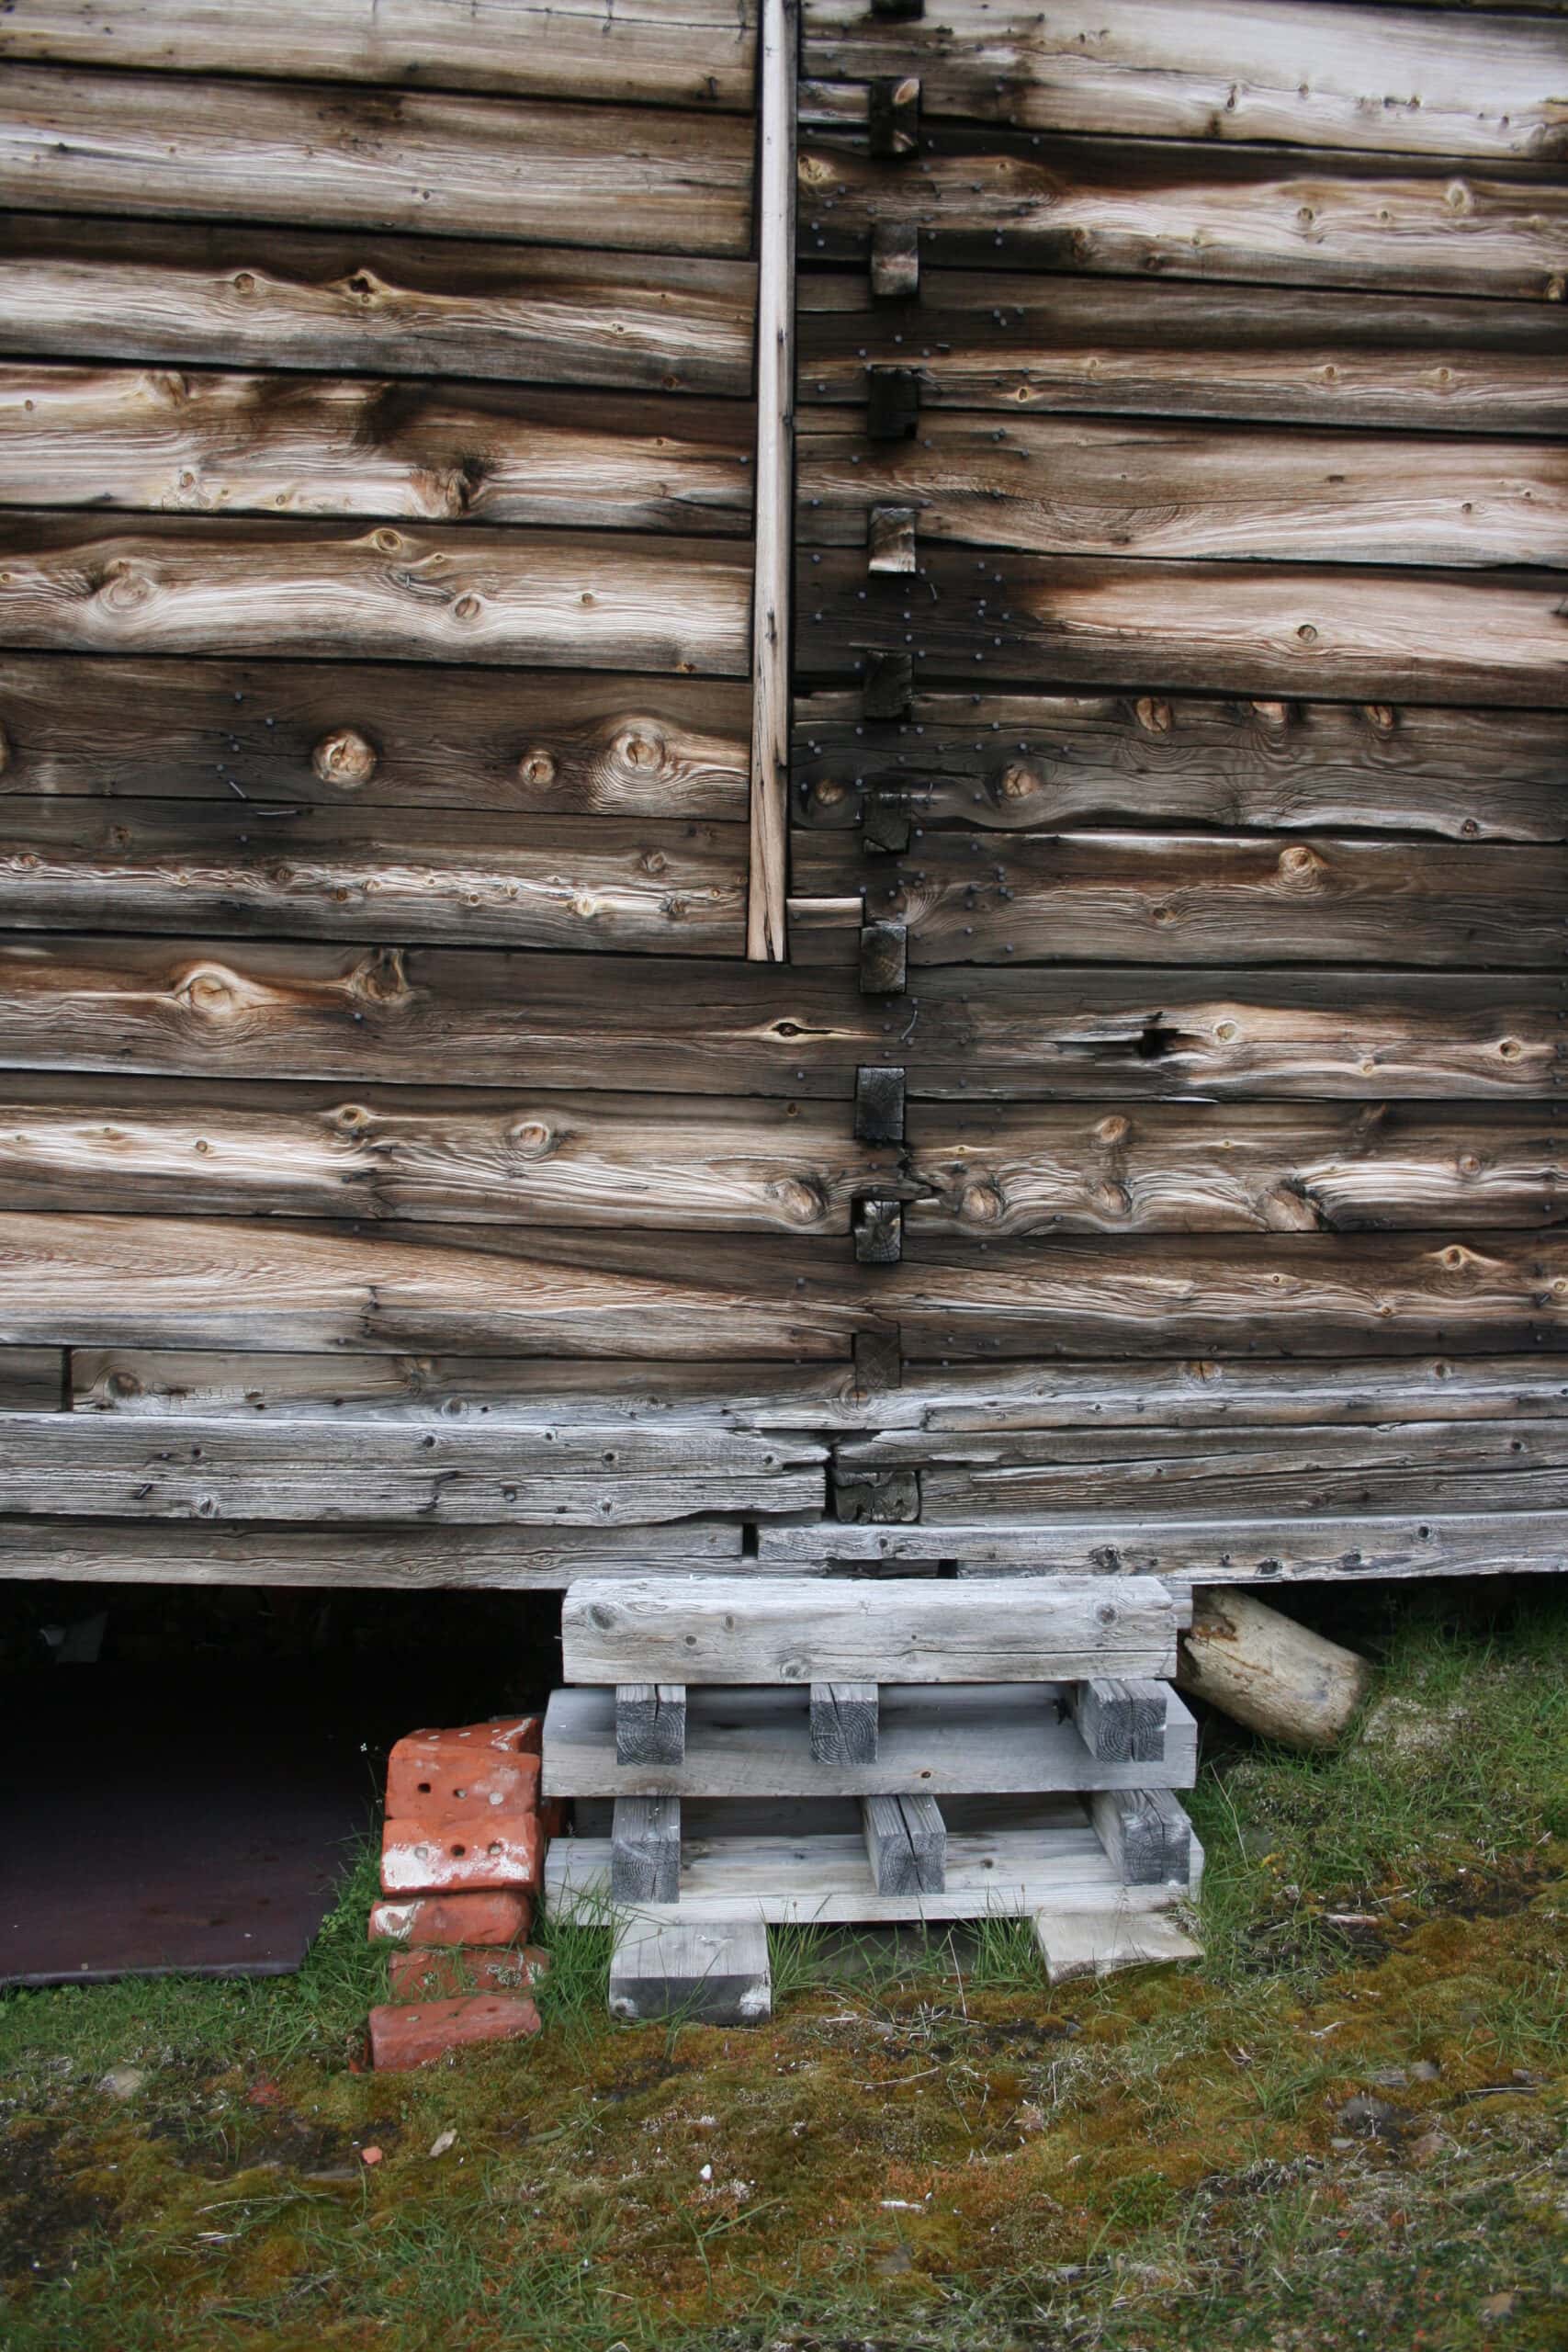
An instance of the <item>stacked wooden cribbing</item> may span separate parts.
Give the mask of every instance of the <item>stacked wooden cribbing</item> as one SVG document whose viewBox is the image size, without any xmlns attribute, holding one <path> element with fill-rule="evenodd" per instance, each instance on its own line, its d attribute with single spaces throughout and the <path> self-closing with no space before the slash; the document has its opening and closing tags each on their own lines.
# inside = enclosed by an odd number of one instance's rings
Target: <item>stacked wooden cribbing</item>
<svg viewBox="0 0 1568 2352">
<path fill-rule="evenodd" d="M 557 1842 L 547 1861 L 547 1900 L 559 1916 L 615 1916 L 611 2007 L 628 2018 L 684 2012 L 744 2022 L 766 2016 L 771 2000 L 766 1925 L 1030 1917 L 1053 1978 L 1126 1960 L 1190 1956 L 1195 1950 L 1169 1916 L 1195 1886 L 1202 1858 L 1174 1789 L 1191 1785 L 1196 1753 L 1193 1721 L 1169 1687 L 1181 1611 L 1156 1579 L 852 1580 L 761 1577 L 579 1580 L 568 1592 L 562 1625 L 566 1687 L 553 1695 L 545 1724 L 543 1786 L 548 1797 L 575 1799 L 578 1835 Z"/>
</svg>

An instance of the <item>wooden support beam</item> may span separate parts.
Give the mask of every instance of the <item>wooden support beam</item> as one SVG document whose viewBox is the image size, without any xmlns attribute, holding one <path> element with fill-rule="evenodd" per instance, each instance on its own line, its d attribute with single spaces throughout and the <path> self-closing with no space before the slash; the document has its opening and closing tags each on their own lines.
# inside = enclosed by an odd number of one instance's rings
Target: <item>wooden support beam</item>
<svg viewBox="0 0 1568 2352">
<path fill-rule="evenodd" d="M 753 707 L 747 956 L 752 961 L 781 962 L 787 957 L 788 827 L 795 333 L 795 85 L 798 45 L 798 0 L 761 0 L 761 141 L 758 187 L 757 446 L 752 655 Z"/>
<path fill-rule="evenodd" d="M 855 1394 L 869 1398 L 899 1388 L 903 1375 L 900 1335 L 897 1326 L 886 1331 L 855 1331 L 852 1341 Z"/>
<path fill-rule="evenodd" d="M 678 1764 L 684 1759 L 686 1738 L 686 1695 L 684 1684 L 622 1683 L 615 1690 L 615 1747 L 618 1765 Z"/>
<path fill-rule="evenodd" d="M 878 301 L 910 301 L 919 299 L 919 258 L 918 225 L 912 223 L 875 225 L 872 233 L 870 280 L 872 297 Z"/>
<path fill-rule="evenodd" d="M 890 77 L 879 76 L 871 82 L 868 94 L 868 146 L 871 155 L 880 161 L 908 161 L 918 151 L 921 85 L 919 78 L 907 74 Z"/>
<path fill-rule="evenodd" d="M 1348 1729 L 1371 1684 L 1371 1669 L 1366 1660 L 1247 1593 L 1228 1587 L 1213 1587 L 1193 1595 L 1193 1618 L 1180 1646 L 1178 1678 L 1180 1687 L 1265 1736 L 1297 1749 L 1322 1750 L 1333 1747 Z M 1507 1544 L 1508 1513 L 1496 1521 L 1501 1542 Z"/>
<path fill-rule="evenodd" d="M 906 1072 L 902 1067 L 867 1065 L 857 1069 L 855 1083 L 854 1133 L 857 1141 L 880 1145 L 902 1143 L 905 1133 Z"/>
<path fill-rule="evenodd" d="M 913 696 L 913 663 L 911 655 L 895 650 L 872 650 L 865 652 L 861 662 L 861 714 L 865 720 L 897 719 L 908 715 Z"/>
<path fill-rule="evenodd" d="M 835 1468 L 832 1479 L 831 1497 L 835 1519 L 841 1523 L 858 1525 L 915 1523 L 921 1516 L 921 1474 L 918 1468 L 861 1470 Z"/>
<path fill-rule="evenodd" d="M 901 922 L 879 921 L 863 924 L 860 935 L 859 983 L 863 995 L 903 994 L 908 985 L 908 925 Z"/>
<path fill-rule="evenodd" d="M 618 1797 L 615 1803 L 612 1842 L 610 1894 L 615 1904 L 672 1903 L 679 1901 L 681 1871 L 681 1800 L 675 1796 Z"/>
<path fill-rule="evenodd" d="M 1093 1678 L 1066 1686 L 1066 1708 L 1090 1756 L 1098 1761 L 1157 1763 L 1165 1757 L 1169 1688 L 1165 1682 L 1118 1678 Z"/>
<path fill-rule="evenodd" d="M 611 2017 L 626 2021 L 687 2020 L 716 2025 L 756 2025 L 766 2021 L 773 2007 L 767 1925 L 759 1917 L 685 1923 L 633 1917 L 617 1923 L 610 1969 L 608 2002 Z"/>
<path fill-rule="evenodd" d="M 893 1265 L 901 1261 L 903 1232 L 903 1203 L 896 1198 L 863 1197 L 856 1201 L 853 1224 L 853 1242 L 856 1262 L 864 1265 Z"/>
<path fill-rule="evenodd" d="M 1169 1882 L 1188 1885 L 1191 1851 L 1190 1824 L 1178 1798 L 1168 1789 L 1098 1790 L 1088 1798 L 1091 1820 L 1107 1855 L 1129 1886 L 1146 1886 Z"/>
<path fill-rule="evenodd" d="M 880 575 L 912 575 L 917 571 L 916 510 L 910 506 L 874 505 L 867 517 L 867 571 Z"/>
<path fill-rule="evenodd" d="M 911 438 L 917 431 L 920 403 L 920 379 L 918 372 L 910 367 L 878 365 L 866 369 L 866 434 L 873 441 L 902 441 Z"/>
<path fill-rule="evenodd" d="M 811 1756 L 816 1762 L 860 1765 L 876 1762 L 879 1744 L 879 1685 L 868 1682 L 822 1682 L 810 1685 L 809 1728 Z"/>
<path fill-rule="evenodd" d="M 861 1798 L 863 1828 L 874 1886 L 880 1894 L 941 1894 L 945 1887 L 946 1830 L 936 1800 L 923 1796 L 876 1796 Z"/>
</svg>

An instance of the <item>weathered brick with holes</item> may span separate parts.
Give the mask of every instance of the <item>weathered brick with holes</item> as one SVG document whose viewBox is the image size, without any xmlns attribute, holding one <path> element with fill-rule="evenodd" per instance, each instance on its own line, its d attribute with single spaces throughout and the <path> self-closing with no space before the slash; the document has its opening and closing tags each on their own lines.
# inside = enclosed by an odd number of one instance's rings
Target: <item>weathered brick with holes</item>
<svg viewBox="0 0 1568 2352">
<path fill-rule="evenodd" d="M 481 1808 L 536 1803 L 542 1721 L 536 1714 L 500 1719 L 451 1730 L 418 1729 L 397 1742 L 389 1758 L 386 1808 L 389 1817 L 414 1816 L 425 1822 L 467 1817 Z"/>
<path fill-rule="evenodd" d="M 548 1957 L 535 1946 L 448 1951 L 399 1950 L 389 1958 L 389 1985 L 393 2001 L 406 2004 L 456 1999 L 475 1994 L 525 1990 L 547 1971 Z"/>
<path fill-rule="evenodd" d="M 531 1792 L 528 1800 L 443 1820 L 412 1815 L 387 1819 L 383 1830 L 381 1878 L 383 1892 L 389 1895 L 504 1889 L 536 1893 L 542 1870 L 544 1833 Z"/>
<path fill-rule="evenodd" d="M 522 1993 L 493 1993 L 410 2004 L 387 2004 L 371 2010 L 368 2022 L 372 2064 L 378 2071 L 407 2070 L 430 2064 L 462 2047 L 532 2036 L 539 2030 L 541 2021 L 534 2002 Z"/>
<path fill-rule="evenodd" d="M 528 1895 L 506 1890 L 379 1901 L 372 1905 L 369 1921 L 369 1940 L 394 1942 L 415 1949 L 500 1947 L 522 1942 L 531 1929 L 534 1905 Z"/>
</svg>

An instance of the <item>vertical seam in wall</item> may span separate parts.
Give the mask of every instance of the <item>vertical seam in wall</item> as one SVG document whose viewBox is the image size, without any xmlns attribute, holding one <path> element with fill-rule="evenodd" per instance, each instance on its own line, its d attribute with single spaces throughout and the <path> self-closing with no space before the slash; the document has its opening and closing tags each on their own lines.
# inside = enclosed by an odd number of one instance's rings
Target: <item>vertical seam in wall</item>
<svg viewBox="0 0 1568 2352">
<path fill-rule="evenodd" d="M 755 565 L 752 628 L 752 728 L 747 955 L 751 960 L 784 961 L 787 955 L 786 910 L 792 527 L 794 484 L 795 217 L 795 102 L 799 30 L 798 0 L 761 0 L 761 121 L 758 189 L 757 435 L 755 479 Z"/>
</svg>

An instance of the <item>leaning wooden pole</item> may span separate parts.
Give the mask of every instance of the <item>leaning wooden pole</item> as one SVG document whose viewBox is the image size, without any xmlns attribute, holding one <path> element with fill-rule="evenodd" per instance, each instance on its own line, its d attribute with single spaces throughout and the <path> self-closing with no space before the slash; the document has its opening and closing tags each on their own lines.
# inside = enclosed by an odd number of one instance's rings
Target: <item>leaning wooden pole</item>
<svg viewBox="0 0 1568 2352">
<path fill-rule="evenodd" d="M 752 960 L 783 960 L 786 955 L 789 682 L 794 416 L 795 178 L 798 0 L 762 0 L 761 85 L 761 126 L 758 201 L 757 435 L 750 840 L 747 953 Z"/>
</svg>

